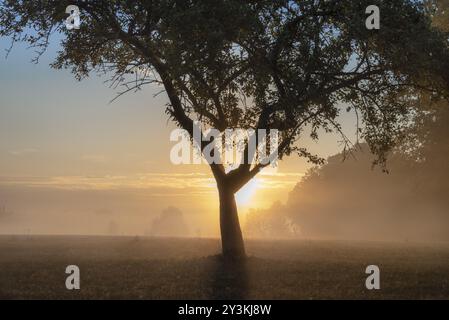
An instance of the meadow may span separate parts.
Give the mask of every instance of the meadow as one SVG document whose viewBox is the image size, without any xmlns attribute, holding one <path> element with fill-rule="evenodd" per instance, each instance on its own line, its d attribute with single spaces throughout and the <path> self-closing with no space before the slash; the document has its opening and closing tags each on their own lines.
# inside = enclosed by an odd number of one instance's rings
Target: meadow
<svg viewBox="0 0 449 320">
<path fill-rule="evenodd" d="M 185 239 L 130 237 L 48 236 L 0 236 L 0 299 L 449 299 L 449 244 L 431 244 L 294 240 L 284 241 L 247 240 L 246 244 L 249 258 L 245 261 L 231 263 L 223 261 L 218 254 L 220 250 L 219 239 Z M 365 267 L 371 264 L 379 265 L 381 273 L 381 290 L 370 290 L 365 289 Z M 81 272 L 81 289 L 69 291 L 65 286 L 65 269 L 67 265 L 77 265 Z"/>
</svg>

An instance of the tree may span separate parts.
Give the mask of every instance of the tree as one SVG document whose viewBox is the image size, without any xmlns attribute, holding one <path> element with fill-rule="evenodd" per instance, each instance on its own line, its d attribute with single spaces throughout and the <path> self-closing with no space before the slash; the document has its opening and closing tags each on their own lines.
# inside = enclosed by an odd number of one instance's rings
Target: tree
<svg viewBox="0 0 449 320">
<path fill-rule="evenodd" d="M 185 222 L 183 214 L 181 210 L 175 207 L 171 206 L 162 211 L 161 214 L 152 221 L 151 229 L 149 234 L 152 236 L 161 236 L 168 237 L 166 236 L 179 237 L 184 237 L 189 236 L 190 232 L 188 227 Z"/>
<path fill-rule="evenodd" d="M 247 235 L 251 237 L 258 238 L 285 239 L 299 236 L 299 229 L 289 216 L 285 206 L 279 202 L 275 202 L 269 209 L 261 210 L 256 210 L 252 209 L 246 216 L 246 219 L 244 229 Z"/>
<path fill-rule="evenodd" d="M 41 54 L 46 49 L 51 32 L 63 33 L 62 49 L 52 67 L 70 68 L 79 80 L 92 72 L 113 73 L 112 84 L 127 86 L 122 94 L 152 82 L 163 86 L 169 100 L 166 110 L 168 116 L 193 137 L 194 120 L 201 120 L 203 130 L 212 127 L 222 132 L 228 128 L 279 130 L 279 144 L 275 148 L 280 159 L 295 152 L 313 162 L 323 160 L 296 144 L 309 128 L 311 137 L 317 140 L 319 130 L 340 132 L 347 149 L 350 143 L 342 131 L 338 115 L 345 111 L 355 112 L 359 120 L 356 124 L 358 136 L 366 141 L 377 156 L 377 163 L 384 164 L 388 152 L 398 140 L 410 119 L 410 107 L 416 103 L 416 88 L 432 92 L 435 96 L 447 96 L 449 85 L 449 57 L 447 35 L 433 28 L 425 6 L 416 1 L 342 0 L 268 0 L 252 1 L 230 0 L 204 1 L 197 0 L 111 1 L 25 1 L 3 0 L 0 7 L 0 35 L 12 37 L 13 42 L 26 41 Z M 243 257 L 245 253 L 234 194 L 266 165 L 247 157 L 237 167 L 230 169 L 221 164 L 211 163 L 210 168 L 216 180 L 220 198 L 220 222 L 223 254 L 227 257 Z M 64 29 L 65 7 L 70 4 L 79 6 L 82 14 L 81 30 Z M 381 10 L 381 30 L 366 30 L 365 25 L 365 9 L 375 3 Z M 134 82 L 129 82 L 129 74 L 138 68 Z M 197 141 L 204 155 L 206 143 Z M 244 150 L 248 149 L 248 138 Z"/>
</svg>

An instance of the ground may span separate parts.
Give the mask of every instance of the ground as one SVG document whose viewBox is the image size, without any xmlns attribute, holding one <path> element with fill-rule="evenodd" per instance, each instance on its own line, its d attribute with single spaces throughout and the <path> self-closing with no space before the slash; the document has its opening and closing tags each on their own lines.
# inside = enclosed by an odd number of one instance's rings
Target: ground
<svg viewBox="0 0 449 320">
<path fill-rule="evenodd" d="M 218 239 L 173 239 L 134 237 L 79 237 L 57 236 L 0 236 L 0 299 L 239 299 L 449 299 L 449 245 L 367 242 L 291 241 L 246 241 L 249 258 L 244 262 L 226 263 L 218 256 L 220 244 Z M 381 273 L 381 290 L 371 292 L 365 288 L 365 267 L 372 264 L 379 265 Z M 81 290 L 68 291 L 65 287 L 65 267 L 73 264 L 79 266 L 81 273 Z"/>
</svg>

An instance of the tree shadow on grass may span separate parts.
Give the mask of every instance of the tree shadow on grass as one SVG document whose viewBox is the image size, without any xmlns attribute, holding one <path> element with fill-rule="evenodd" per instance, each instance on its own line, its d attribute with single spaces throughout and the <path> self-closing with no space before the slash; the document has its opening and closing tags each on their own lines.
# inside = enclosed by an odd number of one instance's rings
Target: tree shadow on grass
<svg viewBox="0 0 449 320">
<path fill-rule="evenodd" d="M 212 290 L 210 299 L 219 300 L 239 300 L 248 298 L 249 281 L 248 262 L 246 259 L 230 260 L 222 259 L 224 258 L 220 255 L 209 257 L 214 260 L 212 272 Z"/>
</svg>

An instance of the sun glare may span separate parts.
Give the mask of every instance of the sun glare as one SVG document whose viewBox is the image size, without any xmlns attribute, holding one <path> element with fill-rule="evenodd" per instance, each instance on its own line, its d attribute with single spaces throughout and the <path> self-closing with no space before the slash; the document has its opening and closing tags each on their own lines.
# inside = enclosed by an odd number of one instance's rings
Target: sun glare
<svg viewBox="0 0 449 320">
<path fill-rule="evenodd" d="M 261 183 L 260 179 L 256 178 L 252 180 L 236 193 L 236 199 L 237 205 L 244 206 L 248 206 L 254 199 L 256 192 L 260 187 Z"/>
</svg>

